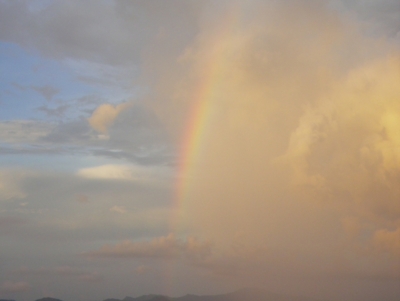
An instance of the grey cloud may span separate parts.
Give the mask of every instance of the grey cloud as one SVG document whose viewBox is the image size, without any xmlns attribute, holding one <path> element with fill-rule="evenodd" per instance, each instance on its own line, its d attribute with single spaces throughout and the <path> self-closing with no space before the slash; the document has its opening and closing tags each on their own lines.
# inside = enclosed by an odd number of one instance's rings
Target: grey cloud
<svg viewBox="0 0 400 301">
<path fill-rule="evenodd" d="M 167 150 L 170 145 L 168 134 L 163 127 L 163 126 L 153 112 L 141 106 L 137 105 L 124 111 L 119 115 L 114 124 L 110 129 L 110 138 L 108 142 L 110 149 L 112 146 L 121 148 L 121 150 L 135 154 L 138 159 L 141 157 L 143 161 L 146 158 L 157 157 Z"/>
<path fill-rule="evenodd" d="M 42 95 L 47 101 L 51 101 L 55 95 L 59 93 L 60 91 L 60 90 L 52 86 L 47 85 L 45 86 L 32 86 L 31 88 L 35 91 Z"/>
<path fill-rule="evenodd" d="M 52 129 L 53 125 L 48 123 L 30 120 L 13 120 L 11 121 L 4 121 L 0 122 L 0 141 L 8 143 L 25 143 L 34 142 L 43 137 L 47 135 Z"/>
<path fill-rule="evenodd" d="M 41 138 L 41 142 L 45 142 L 58 144 L 85 145 L 89 146 L 91 143 L 91 139 L 93 136 L 87 121 L 84 119 L 79 119 L 68 122 L 60 123 L 47 135 Z"/>
<path fill-rule="evenodd" d="M 84 270 L 80 268 L 69 266 L 58 266 L 56 267 L 48 267 L 32 268 L 22 267 L 15 270 L 13 274 L 24 276 L 36 276 L 59 277 L 71 277 L 75 278 L 79 280 L 90 281 L 99 281 L 103 280 L 103 276 L 95 272 L 91 272 Z"/>
<path fill-rule="evenodd" d="M 62 145 L 70 145 L 97 156 L 104 156 L 112 158 L 126 159 L 130 161 L 145 165 L 162 163 L 169 164 L 174 160 L 174 149 L 165 130 L 156 117 L 151 111 L 139 105 L 135 105 L 121 113 L 109 130 L 109 135 L 108 139 L 101 139 L 97 138 L 97 134 L 91 129 L 86 119 L 80 119 L 58 124 L 50 133 L 40 139 L 40 143 L 48 143 Z"/>
<path fill-rule="evenodd" d="M 342 5 L 351 10 L 361 19 L 365 21 L 374 32 L 380 34 L 384 34 L 391 38 L 396 38 L 400 43 L 400 2 L 396 0 L 363 1 L 354 0 L 346 1 L 341 0 Z"/>
<path fill-rule="evenodd" d="M 163 1 L 104 1 L 66 2 L 53 2 L 42 10 L 33 11 L 29 10 L 28 2 L 22 1 L 7 1 L 1 3 L 0 28 L 0 38 L 40 50 L 46 55 L 57 58 L 73 58 L 94 61 L 101 61 L 111 64 L 131 64 L 133 60 L 137 59 L 144 44 L 150 43 L 162 29 L 176 39 L 174 32 L 178 28 L 182 35 L 172 44 L 176 45 L 179 40 L 181 46 L 185 45 L 184 38 L 194 29 L 196 19 L 192 17 L 198 13 L 199 4 L 194 1 L 187 1 L 175 0 L 167 3 Z"/>
<path fill-rule="evenodd" d="M 72 59 L 68 59 L 64 61 L 64 65 L 71 69 L 75 74 L 77 79 L 84 83 L 101 89 L 118 87 L 124 91 L 134 91 L 134 87 L 133 82 L 136 81 L 139 73 L 138 67 L 132 64 L 136 58 L 132 58 L 131 63 L 124 65 L 111 65 L 106 62 L 94 62 L 81 59 L 80 60 Z"/>
<path fill-rule="evenodd" d="M 88 203 L 90 202 L 90 198 L 86 195 L 84 194 L 80 194 L 78 195 L 77 196 L 76 201 L 80 203 Z"/>
<path fill-rule="evenodd" d="M 132 181 L 124 182 L 100 179 L 87 179 L 66 174 L 56 174 L 49 172 L 42 172 L 26 177 L 21 185 L 21 189 L 27 194 L 24 201 L 30 203 L 26 206 L 21 207 L 11 203 L 3 205 L 5 222 L 21 222 L 20 226 L 12 228 L 8 232 L 17 236 L 46 242 L 54 240 L 60 241 L 113 240 L 117 231 L 119 238 L 123 237 L 127 238 L 162 232 L 168 224 L 170 199 L 170 193 L 169 189 L 156 183 L 144 183 Z M 109 214 L 109 208 L 116 205 L 124 206 L 128 212 L 122 217 Z M 84 200 L 90 199 L 90 203 L 83 205 L 76 201 L 77 196 L 85 196 Z M 7 216 L 13 216 L 12 220 Z"/>
<path fill-rule="evenodd" d="M 0 213 L 0 235 L 6 235 L 14 233 L 17 231 L 19 231 L 24 228 L 25 225 L 29 224 L 29 219 L 18 216 L 5 214 L 4 213 Z"/>
<path fill-rule="evenodd" d="M 64 116 L 67 111 L 71 106 L 69 105 L 63 104 L 65 105 L 61 105 L 54 108 L 50 107 L 46 105 L 41 106 L 36 109 L 46 114 L 49 117 L 55 117 L 59 118 Z"/>
<path fill-rule="evenodd" d="M 28 86 L 24 86 L 18 83 L 12 83 L 12 86 L 17 89 L 21 91 L 25 91 L 29 88 Z"/>
<path fill-rule="evenodd" d="M 25 292 L 31 290 L 32 288 L 30 284 L 26 282 L 22 281 L 17 282 L 9 281 L 4 281 L 0 288 L 0 292 L 5 293 L 10 293 Z"/>
<path fill-rule="evenodd" d="M 106 139 L 101 139 L 90 127 L 86 119 L 77 119 L 56 124 L 44 123 L 38 123 L 34 121 L 17 121 L 0 123 L 0 129 L 4 129 L 0 137 L 3 141 L 0 144 L 0 153 L 4 155 L 30 154 L 33 155 L 47 154 L 51 155 L 74 154 L 91 154 L 95 156 L 112 158 L 117 159 L 123 159 L 145 165 L 160 164 L 164 164 L 169 165 L 175 161 L 175 156 L 174 149 L 162 127 L 158 127 L 142 118 L 141 113 L 136 112 L 132 114 L 128 114 L 125 121 L 117 121 L 110 131 L 110 136 Z M 140 120 L 145 121 L 142 124 Z"/>
</svg>

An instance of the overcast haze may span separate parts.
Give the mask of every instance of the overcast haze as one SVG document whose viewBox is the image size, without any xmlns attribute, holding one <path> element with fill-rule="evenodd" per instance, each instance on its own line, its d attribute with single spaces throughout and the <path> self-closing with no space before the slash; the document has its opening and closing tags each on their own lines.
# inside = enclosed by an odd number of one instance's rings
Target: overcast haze
<svg viewBox="0 0 400 301">
<path fill-rule="evenodd" d="M 27 301 L 49 296 L 68 301 L 78 300 L 87 301 L 155 293 L 171 295 L 224 293 L 244 287 L 261 287 L 274 292 L 334 300 L 366 301 L 379 300 L 398 300 L 400 296 L 400 2 L 396 0 L 193 1 L 189 0 L 94 1 L 14 1 L 0 0 L 0 298 Z"/>
</svg>

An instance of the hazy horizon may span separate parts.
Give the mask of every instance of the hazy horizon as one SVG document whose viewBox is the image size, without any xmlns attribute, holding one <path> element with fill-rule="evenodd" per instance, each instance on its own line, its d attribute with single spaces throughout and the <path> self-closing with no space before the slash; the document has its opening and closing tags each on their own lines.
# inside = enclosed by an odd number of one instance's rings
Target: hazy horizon
<svg viewBox="0 0 400 301">
<path fill-rule="evenodd" d="M 28 301 L 48 296 L 67 301 L 85 301 L 160 293 L 174 297 L 189 294 L 207 295 L 231 292 L 243 287 L 261 287 L 272 292 L 331 300 L 366 301 L 391 301 L 400 298 L 400 4 L 397 0 L 155 0 L 19 1 L 0 0 L 0 254 L 0 299 Z"/>
</svg>

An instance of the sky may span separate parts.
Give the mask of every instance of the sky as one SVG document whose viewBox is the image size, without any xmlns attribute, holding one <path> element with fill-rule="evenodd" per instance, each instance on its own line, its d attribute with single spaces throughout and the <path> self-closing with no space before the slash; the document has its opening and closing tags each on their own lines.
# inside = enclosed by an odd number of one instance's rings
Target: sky
<svg viewBox="0 0 400 301">
<path fill-rule="evenodd" d="M 154 293 L 171 295 L 225 293 L 245 287 L 261 287 L 273 292 L 333 300 L 366 301 L 399 299 L 400 289 L 400 2 L 396 0 L 214 0 L 119 0 L 54 1 L 48 0 L 0 0 L 0 298 L 27 301 L 49 296 L 68 301 L 90 301 Z"/>
</svg>

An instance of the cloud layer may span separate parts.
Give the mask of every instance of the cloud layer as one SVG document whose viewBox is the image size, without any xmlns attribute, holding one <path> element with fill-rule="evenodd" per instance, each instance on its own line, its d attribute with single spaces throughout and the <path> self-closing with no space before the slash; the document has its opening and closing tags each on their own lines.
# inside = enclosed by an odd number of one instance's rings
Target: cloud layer
<svg viewBox="0 0 400 301">
<path fill-rule="evenodd" d="M 184 258 L 196 259 L 203 258 L 211 254 L 211 245 L 207 242 L 202 242 L 190 237 L 186 240 L 181 240 L 177 238 L 172 234 L 169 234 L 168 236 L 156 238 L 150 241 L 136 242 L 128 241 L 124 241 L 115 245 L 106 245 L 95 251 L 91 251 L 84 254 L 86 256 L 92 257 L 107 258 L 152 258 L 169 259 Z"/>
<path fill-rule="evenodd" d="M 90 1 L 77 3 L 34 1 L 0 1 L 0 67 L 8 72 L 0 80 L 0 196 L 0 233 L 2 244 L 0 259 L 0 297 L 34 300 L 44 295 L 53 295 L 64 300 L 96 300 L 111 296 L 167 292 L 173 295 L 190 293 L 207 294 L 224 292 L 246 286 L 260 286 L 274 291 L 336 300 L 393 300 L 399 295 L 400 223 L 400 82 L 399 25 L 400 8 L 396 0 L 368 1 L 260 1 L 196 1 L 186 0 Z M 188 141 L 196 141 L 198 147 L 187 155 Z M 180 165 L 186 157 L 194 160 Z"/>
</svg>

